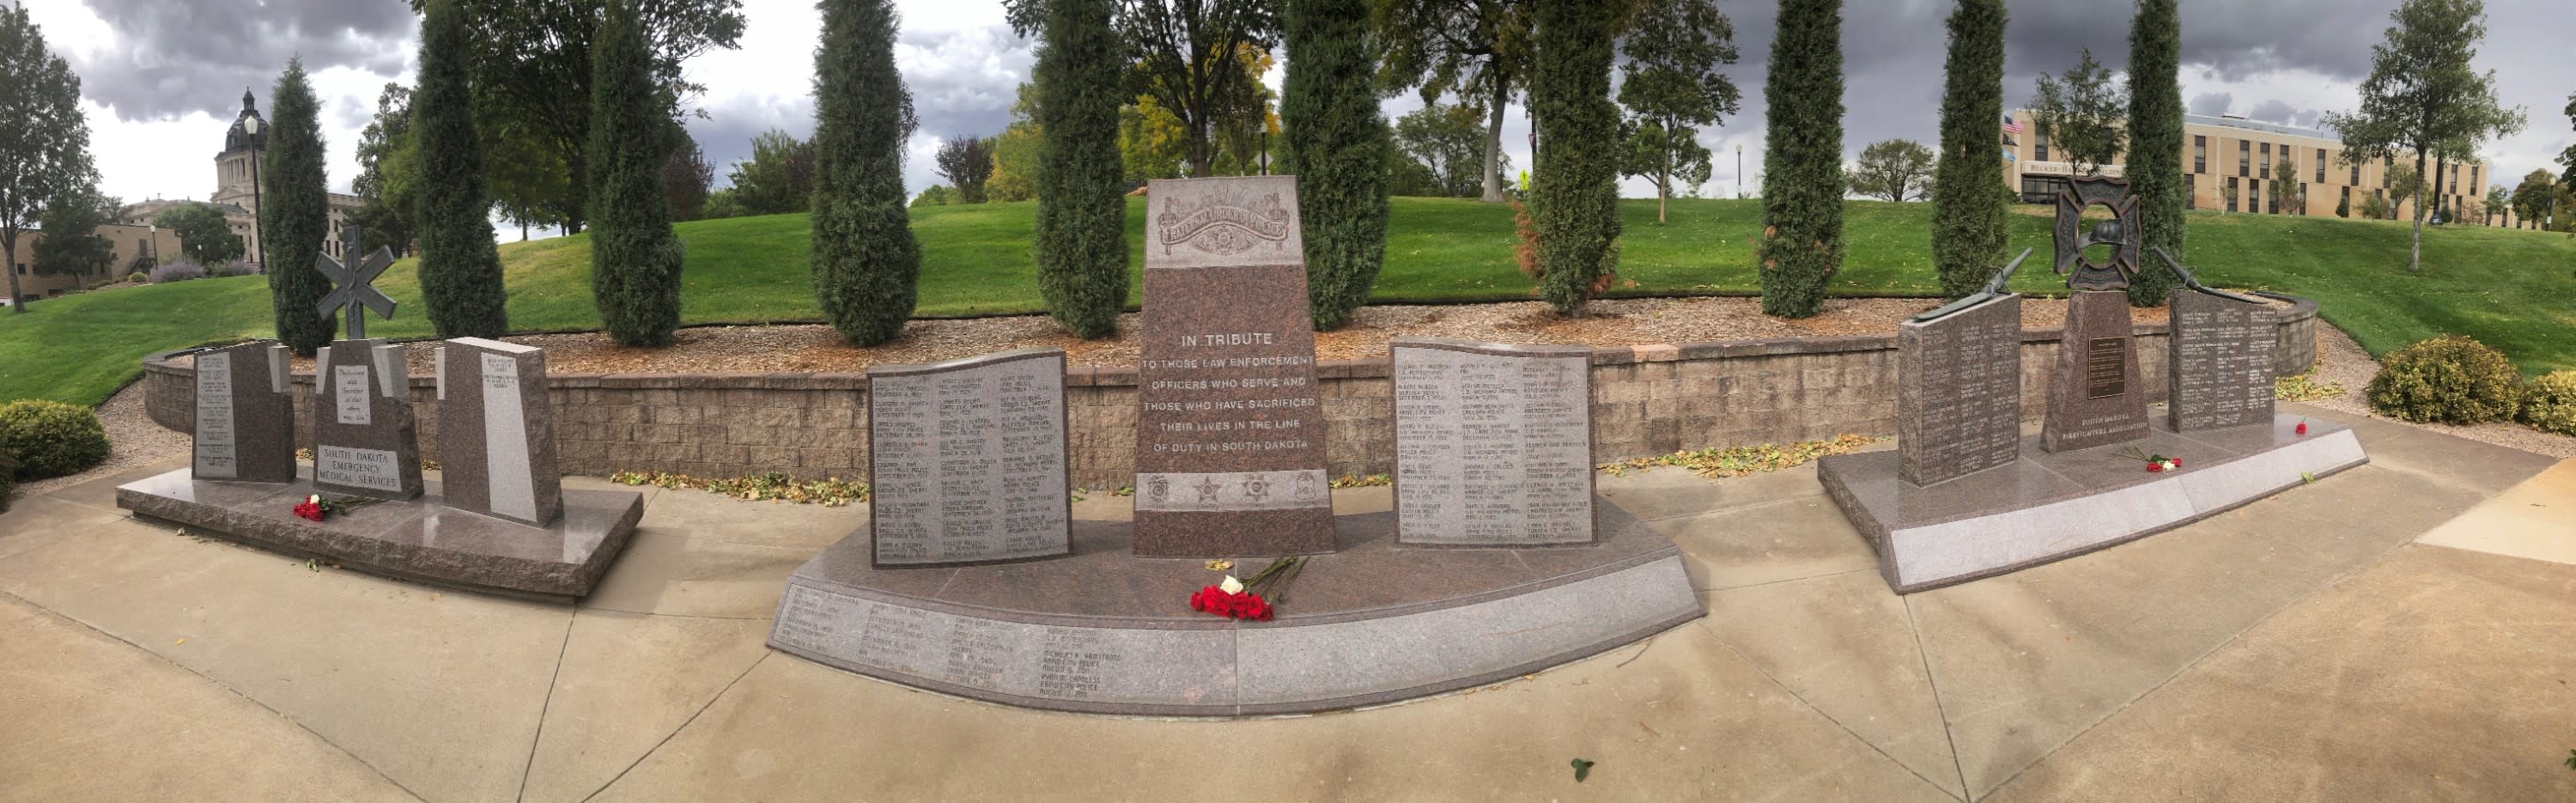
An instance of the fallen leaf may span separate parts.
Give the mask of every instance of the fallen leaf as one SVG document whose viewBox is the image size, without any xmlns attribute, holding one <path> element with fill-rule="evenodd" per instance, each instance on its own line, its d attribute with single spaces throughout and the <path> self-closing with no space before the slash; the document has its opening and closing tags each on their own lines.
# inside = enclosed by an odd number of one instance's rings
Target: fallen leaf
<svg viewBox="0 0 2576 803">
<path fill-rule="evenodd" d="M 1580 757 L 1572 759 L 1571 764 L 1573 768 L 1575 780 L 1579 783 L 1583 782 L 1588 776 L 1589 771 L 1596 763 L 1592 761 Z"/>
</svg>

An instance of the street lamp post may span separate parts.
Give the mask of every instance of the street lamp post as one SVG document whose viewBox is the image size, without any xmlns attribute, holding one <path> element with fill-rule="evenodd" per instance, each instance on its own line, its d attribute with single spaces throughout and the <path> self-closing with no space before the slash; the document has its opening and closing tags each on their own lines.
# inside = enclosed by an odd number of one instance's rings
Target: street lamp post
<svg viewBox="0 0 2576 803">
<path fill-rule="evenodd" d="M 250 163 L 254 197 L 252 212 L 254 227 L 253 242 L 258 250 L 257 254 L 245 254 L 264 266 L 265 239 L 260 208 L 262 202 L 259 169 L 264 149 L 264 140 L 260 137 L 261 119 L 255 115 L 244 120 L 244 131 L 251 143 L 253 155 Z"/>
<path fill-rule="evenodd" d="M 1735 148 L 1737 158 L 1736 163 L 1735 179 L 1737 194 L 1739 199 L 1743 198 L 1742 181 L 1742 158 L 1743 148 L 1741 143 L 1736 143 Z"/>
</svg>

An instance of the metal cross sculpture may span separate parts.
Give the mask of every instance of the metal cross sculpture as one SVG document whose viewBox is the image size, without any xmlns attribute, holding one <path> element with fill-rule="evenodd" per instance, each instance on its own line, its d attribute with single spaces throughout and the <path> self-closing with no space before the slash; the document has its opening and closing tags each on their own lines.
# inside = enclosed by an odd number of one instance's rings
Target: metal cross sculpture
<svg viewBox="0 0 2576 803">
<path fill-rule="evenodd" d="M 2055 273 L 2068 276 L 2068 285 L 2075 290 L 2113 290 L 2126 288 L 2142 266 L 2140 200 L 2131 194 L 2128 181 L 2095 176 L 2071 178 L 2069 186 L 2058 193 L 2054 232 L 2056 256 Z M 2107 207 L 2114 216 L 2086 230 L 2081 227 L 2081 214 L 2092 205 Z M 2114 246 L 2109 262 L 2096 262 L 2085 255 L 2084 249 L 2097 245 Z"/>
<path fill-rule="evenodd" d="M 372 310 L 381 318 L 391 319 L 397 302 L 372 286 L 372 282 L 394 263 L 389 246 L 380 246 L 375 253 L 365 255 L 363 260 L 345 264 L 326 253 L 318 254 L 315 266 L 336 288 L 318 303 L 317 313 L 328 316 L 345 309 L 348 314 L 348 340 L 364 340 L 364 311 Z M 363 243 L 361 227 L 343 226 L 343 241 L 352 245 L 350 251 L 357 252 Z"/>
</svg>

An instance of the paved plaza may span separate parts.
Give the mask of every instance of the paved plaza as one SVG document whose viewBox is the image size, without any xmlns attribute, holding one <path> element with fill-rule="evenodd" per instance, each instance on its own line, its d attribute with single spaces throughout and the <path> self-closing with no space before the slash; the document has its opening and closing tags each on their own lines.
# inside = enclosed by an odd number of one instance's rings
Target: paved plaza
<svg viewBox="0 0 2576 803">
<path fill-rule="evenodd" d="M 1963 800 L 2566 801 L 2576 790 L 2576 539 L 2576 465 L 2413 427 L 2360 420 L 2371 464 L 2168 533 L 2033 569 L 1903 597 L 1891 594 L 1867 545 L 1826 498 L 1811 468 L 1716 482 L 1671 469 L 1601 480 L 1602 493 L 1679 542 L 1710 615 L 1646 641 L 1522 679 L 1406 704 L 1314 716 L 1234 721 L 1136 719 L 1033 712 L 950 698 L 859 677 L 767 649 L 763 642 L 788 572 L 865 520 L 865 510 L 736 501 L 694 491 L 651 490 L 635 543 L 579 607 L 514 601 L 334 570 L 128 518 L 112 501 L 115 485 L 177 465 L 153 465 L 24 499 L 0 521 L 0 800 L 1215 800 Z M 1074 507 L 1078 519 L 1124 516 L 1128 499 L 1095 494 Z M 1386 488 L 1339 491 L 1342 512 L 1387 508 Z M 1598 763 L 1579 785 L 1568 764 L 1578 756 Z"/>
</svg>

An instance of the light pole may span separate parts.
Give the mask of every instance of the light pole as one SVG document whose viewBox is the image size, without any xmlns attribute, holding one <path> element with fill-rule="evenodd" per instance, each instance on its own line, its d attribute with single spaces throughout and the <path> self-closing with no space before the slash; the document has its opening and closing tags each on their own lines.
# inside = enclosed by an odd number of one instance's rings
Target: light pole
<svg viewBox="0 0 2576 803">
<path fill-rule="evenodd" d="M 1740 142 L 1735 145 L 1735 150 L 1737 158 L 1736 162 L 1735 181 L 1739 200 L 1743 197 L 1742 182 L 1742 158 L 1743 148 Z"/>
<path fill-rule="evenodd" d="M 264 149 L 264 139 L 260 136 L 261 118 L 255 115 L 244 119 L 244 131 L 250 142 L 253 154 L 250 163 L 254 197 L 252 210 L 254 229 L 253 242 L 258 250 L 256 254 L 245 254 L 254 258 L 264 269 L 265 261 L 264 257 L 265 243 L 261 211 L 261 184 L 259 176 L 259 169 Z"/>
</svg>

